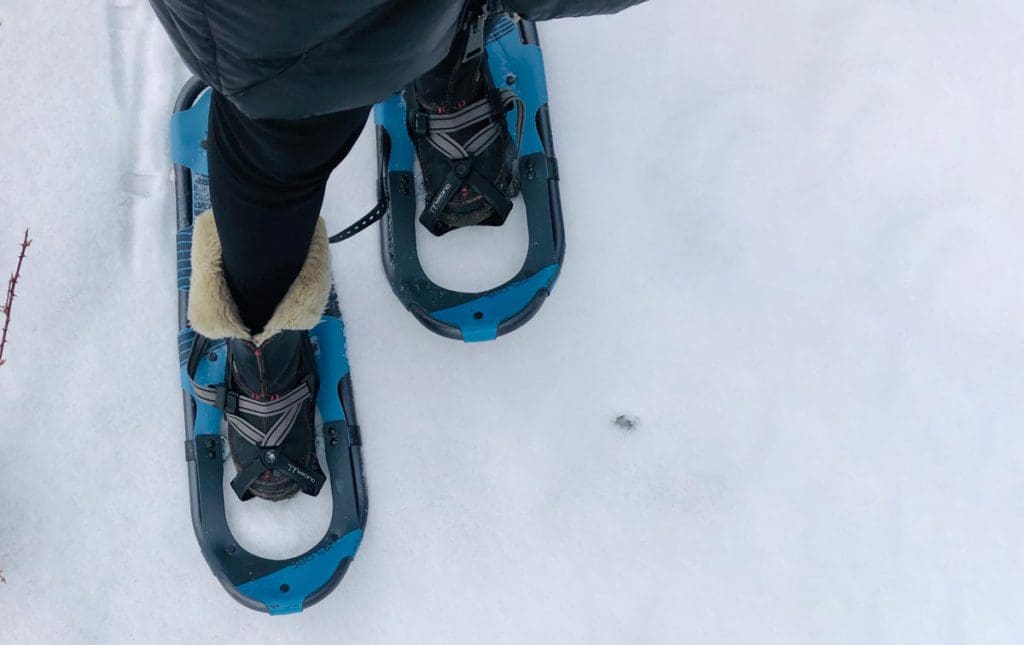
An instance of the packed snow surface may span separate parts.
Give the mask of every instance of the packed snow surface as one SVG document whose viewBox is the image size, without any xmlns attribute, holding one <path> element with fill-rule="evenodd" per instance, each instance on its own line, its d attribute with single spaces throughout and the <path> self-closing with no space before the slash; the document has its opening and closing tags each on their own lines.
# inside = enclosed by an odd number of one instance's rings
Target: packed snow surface
<svg viewBox="0 0 1024 645">
<path fill-rule="evenodd" d="M 568 235 L 568 257 L 555 293 L 532 323 L 495 343 L 468 346 L 430 334 L 402 309 L 382 273 L 375 231 L 333 249 L 334 270 L 345 314 L 370 493 L 369 524 L 359 554 L 338 590 L 304 614 L 274 619 L 242 608 L 221 589 L 200 554 L 190 520 L 175 340 L 174 226 L 167 115 L 186 74 L 144 0 L 0 2 L 0 274 L 13 269 L 24 228 L 32 231 L 0 381 L 0 640 L 6 643 L 375 643 L 1014 644 L 1024 642 L 1024 432 L 1024 294 L 1021 290 L 1024 128 L 1023 8 L 1019 2 L 804 0 L 785 3 L 657 0 L 618 16 L 542 24 Z M 465 289 L 508 274 L 494 256 L 522 257 L 522 224 L 499 231 L 462 231 L 428 254 L 431 275 Z M 317 538 L 324 521 L 314 499 L 271 505 L 256 502 L 233 511 L 255 549 L 294 554 Z M 338 231 L 374 203 L 374 146 L 369 128 L 330 186 L 324 215 Z"/>
</svg>

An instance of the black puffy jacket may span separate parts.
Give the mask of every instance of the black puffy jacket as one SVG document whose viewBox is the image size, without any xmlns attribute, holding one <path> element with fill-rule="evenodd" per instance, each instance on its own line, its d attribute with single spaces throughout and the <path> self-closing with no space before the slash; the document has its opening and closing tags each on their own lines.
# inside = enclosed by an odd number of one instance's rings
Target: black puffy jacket
<svg viewBox="0 0 1024 645">
<path fill-rule="evenodd" d="M 149 0 L 188 68 L 230 99 L 250 117 L 291 119 L 343 110 L 377 102 L 437 64 L 449 50 L 463 10 L 464 0 Z M 502 4 L 507 9 L 534 20 L 614 12 L 644 0 L 505 0 Z"/>
</svg>

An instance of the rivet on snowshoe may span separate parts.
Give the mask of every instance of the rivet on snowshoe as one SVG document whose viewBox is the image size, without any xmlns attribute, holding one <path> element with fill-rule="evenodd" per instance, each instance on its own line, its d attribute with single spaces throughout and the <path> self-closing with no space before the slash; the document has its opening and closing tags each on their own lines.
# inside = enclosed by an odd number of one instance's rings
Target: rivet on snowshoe
<svg viewBox="0 0 1024 645">
<path fill-rule="evenodd" d="M 330 444 L 332 447 L 336 447 L 339 445 L 339 441 L 337 438 L 334 438 L 330 439 Z"/>
<path fill-rule="evenodd" d="M 213 459 L 217 456 L 215 451 L 211 449 L 212 450 L 207 450 L 206 454 L 208 458 Z"/>
<path fill-rule="evenodd" d="M 470 171 L 470 165 L 465 162 L 460 162 L 455 165 L 454 169 L 456 173 L 459 177 L 464 177 L 468 175 Z"/>
<path fill-rule="evenodd" d="M 235 546 L 233 545 L 228 545 L 225 549 L 226 553 L 229 555 L 233 555 L 235 554 L 237 550 Z"/>
<path fill-rule="evenodd" d="M 516 74 L 510 73 L 506 75 L 505 80 L 506 84 L 510 86 L 515 84 L 517 80 Z"/>
<path fill-rule="evenodd" d="M 264 455 L 264 460 L 267 465 L 276 463 L 277 457 L 275 452 L 271 451 L 267 451 Z"/>
<path fill-rule="evenodd" d="M 333 436 L 337 435 L 336 434 L 336 430 L 332 427 L 329 427 L 327 430 L 328 435 Z"/>
<path fill-rule="evenodd" d="M 207 360 L 211 362 L 214 362 L 218 360 L 218 356 L 216 352 L 209 352 L 207 355 Z"/>
<path fill-rule="evenodd" d="M 215 442 L 213 438 L 206 438 L 203 443 L 204 447 L 208 449 L 210 449 L 214 448 Z"/>
</svg>

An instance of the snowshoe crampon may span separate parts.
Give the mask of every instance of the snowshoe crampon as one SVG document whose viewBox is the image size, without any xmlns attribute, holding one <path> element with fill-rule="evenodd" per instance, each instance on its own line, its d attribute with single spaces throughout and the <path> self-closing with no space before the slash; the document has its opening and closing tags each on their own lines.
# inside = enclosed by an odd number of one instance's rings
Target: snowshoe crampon
<svg viewBox="0 0 1024 645">
<path fill-rule="evenodd" d="M 486 19 L 485 38 L 489 69 L 497 90 L 510 99 L 507 115 L 508 131 L 517 139 L 519 180 L 526 209 L 530 246 L 523 266 L 509 281 L 484 292 L 470 293 L 447 290 L 429 279 L 421 265 L 416 246 L 417 189 L 414 171 L 416 152 L 410 135 L 406 102 L 400 92 L 374 107 L 377 136 L 380 204 L 387 207 L 382 219 L 382 253 L 386 274 L 397 297 L 424 326 L 443 336 L 468 341 L 485 341 L 514 330 L 529 320 L 539 309 L 557 279 L 564 256 L 564 233 L 558 185 L 558 172 L 552 143 L 543 60 L 535 25 L 503 14 Z"/>
<path fill-rule="evenodd" d="M 247 552 L 233 537 L 226 518 L 223 485 L 226 441 L 222 441 L 222 409 L 198 396 L 193 383 L 206 388 L 217 388 L 225 382 L 227 359 L 226 341 L 205 339 L 190 328 L 187 312 L 193 218 L 210 207 L 205 144 L 210 96 L 206 86 L 196 78 L 186 84 L 179 95 L 171 122 L 172 150 L 176 178 L 177 208 L 178 344 L 185 413 L 186 446 L 193 526 L 203 554 L 214 574 L 233 597 L 247 607 L 275 614 L 298 612 L 322 599 L 338 584 L 352 560 L 363 535 L 368 511 L 362 467 L 359 429 L 356 423 L 341 314 L 334 289 L 319 324 L 310 332 L 320 384 L 315 403 L 323 424 L 317 440 L 322 441 L 329 480 L 333 509 L 329 528 L 321 540 L 304 554 L 283 560 L 266 559 Z"/>
</svg>

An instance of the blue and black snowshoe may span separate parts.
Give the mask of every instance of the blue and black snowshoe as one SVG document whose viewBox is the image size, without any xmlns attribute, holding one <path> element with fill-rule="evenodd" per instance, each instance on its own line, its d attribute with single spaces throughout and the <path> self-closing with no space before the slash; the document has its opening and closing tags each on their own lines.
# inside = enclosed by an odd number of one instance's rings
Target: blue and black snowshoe
<svg viewBox="0 0 1024 645">
<path fill-rule="evenodd" d="M 564 231 L 542 53 L 534 23 L 503 13 L 489 15 L 485 7 L 468 14 L 465 27 L 443 64 L 375 107 L 379 175 L 377 208 L 358 222 L 330 239 L 338 242 L 382 218 L 381 240 L 383 264 L 394 293 L 420 322 L 441 336 L 468 341 L 486 341 L 519 328 L 537 312 L 557 281 L 564 255 Z M 503 224 L 517 194 L 523 195 L 530 241 L 525 262 L 515 276 L 505 283 L 479 293 L 455 292 L 435 284 L 422 269 L 416 242 L 417 221 L 435 235 L 443 235 L 460 226 Z M 418 192 L 415 179 L 417 161 L 423 177 L 423 192 Z"/>
<path fill-rule="evenodd" d="M 367 501 L 362 466 L 360 433 L 356 421 L 342 319 L 330 275 L 327 236 L 321 219 L 301 275 L 317 282 L 317 304 L 306 308 L 304 324 L 273 326 L 274 319 L 254 337 L 236 320 L 212 320 L 195 291 L 212 292 L 208 282 L 215 279 L 220 250 L 210 209 L 205 144 L 210 95 L 202 81 L 193 79 L 181 90 L 171 122 L 177 196 L 178 344 L 185 413 L 185 449 L 189 476 L 193 526 L 203 555 L 215 575 L 234 599 L 251 608 L 275 614 L 298 612 L 322 599 L 340 582 L 360 544 L 367 519 Z M 326 534 L 304 554 L 278 561 L 250 554 L 233 536 L 225 516 L 224 484 L 226 452 L 230 452 L 235 472 L 230 485 L 239 498 L 285 499 L 301 491 L 311 495 L 330 493 L 333 512 Z"/>
</svg>

